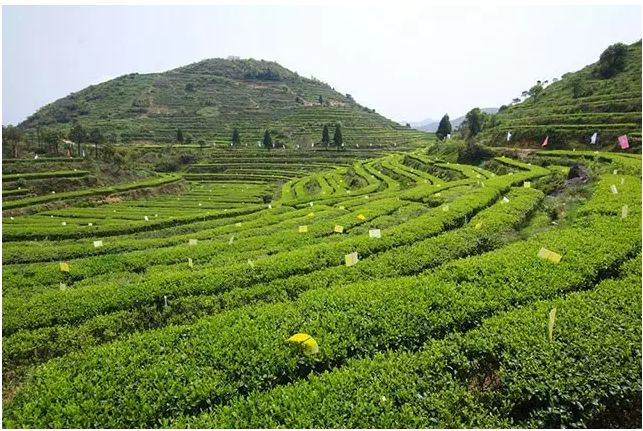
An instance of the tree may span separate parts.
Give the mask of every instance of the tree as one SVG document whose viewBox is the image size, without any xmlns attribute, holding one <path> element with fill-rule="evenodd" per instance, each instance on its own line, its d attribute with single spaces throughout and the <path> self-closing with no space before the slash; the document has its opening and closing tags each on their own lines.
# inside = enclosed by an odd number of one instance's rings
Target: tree
<svg viewBox="0 0 643 431">
<path fill-rule="evenodd" d="M 335 128 L 333 139 L 333 142 L 337 150 L 339 151 L 343 143 L 343 139 L 341 129 L 341 125 L 337 124 Z"/>
<path fill-rule="evenodd" d="M 322 105 L 323 103 L 323 98 L 320 94 L 318 98 L 318 100 L 319 104 Z"/>
<path fill-rule="evenodd" d="M 237 128 L 234 128 L 233 131 L 231 141 L 233 145 L 240 145 L 241 142 L 239 133 Z"/>
<path fill-rule="evenodd" d="M 184 139 L 182 130 L 179 128 L 177 128 L 176 137 L 176 141 L 180 143 L 183 143 Z"/>
<path fill-rule="evenodd" d="M 93 143 L 95 146 L 95 156 L 98 157 L 98 146 L 103 144 L 105 140 L 105 139 L 100 130 L 96 128 L 93 128 L 89 134 L 89 142 Z"/>
<path fill-rule="evenodd" d="M 537 81 L 536 85 L 533 86 L 529 89 L 528 94 L 536 99 L 539 94 L 543 91 L 543 87 L 541 81 Z"/>
<path fill-rule="evenodd" d="M 579 75 L 575 75 L 569 80 L 569 84 L 573 98 L 577 98 L 584 97 L 588 96 L 592 94 L 591 88 L 587 84 L 586 80 Z"/>
<path fill-rule="evenodd" d="M 324 146 L 328 146 L 330 143 L 330 139 L 328 127 L 327 125 L 324 125 L 322 135 L 322 141 L 321 141 Z"/>
<path fill-rule="evenodd" d="M 68 135 L 70 140 L 77 144 L 77 154 L 79 158 L 81 154 L 81 144 L 85 142 L 87 138 L 87 132 L 83 127 L 78 121 L 74 121 L 71 127 L 70 131 Z"/>
<path fill-rule="evenodd" d="M 512 100 L 512 104 L 516 104 L 520 102 L 522 100 L 519 98 L 515 98 L 513 99 Z"/>
<path fill-rule="evenodd" d="M 41 136 L 44 142 L 50 147 L 50 151 L 53 150 L 58 155 L 58 146 L 62 138 L 62 134 L 60 131 L 53 129 L 46 129 L 41 132 Z"/>
<path fill-rule="evenodd" d="M 610 78 L 624 70 L 627 51 L 627 47 L 622 43 L 618 43 L 610 46 L 602 53 L 596 66 L 594 72 L 595 75 L 602 78 Z"/>
<path fill-rule="evenodd" d="M 272 140 L 270 133 L 271 132 L 267 129 L 266 129 L 264 134 L 263 141 L 263 145 L 264 147 L 269 149 L 272 148 L 273 143 Z"/>
<path fill-rule="evenodd" d="M 474 108 L 468 112 L 465 117 L 465 121 L 469 132 L 469 136 L 471 137 L 475 136 L 481 131 L 484 119 L 484 113 L 478 108 Z"/>
<path fill-rule="evenodd" d="M 440 121 L 439 125 L 436 132 L 436 136 L 441 140 L 442 140 L 449 134 L 451 134 L 452 130 L 452 126 L 450 122 L 448 114 L 445 114 Z"/>
<path fill-rule="evenodd" d="M 13 157 L 18 159 L 18 152 L 19 146 L 24 136 L 23 132 L 19 129 L 12 125 L 2 126 L 2 136 L 3 142 L 5 142 L 12 147 Z"/>
</svg>

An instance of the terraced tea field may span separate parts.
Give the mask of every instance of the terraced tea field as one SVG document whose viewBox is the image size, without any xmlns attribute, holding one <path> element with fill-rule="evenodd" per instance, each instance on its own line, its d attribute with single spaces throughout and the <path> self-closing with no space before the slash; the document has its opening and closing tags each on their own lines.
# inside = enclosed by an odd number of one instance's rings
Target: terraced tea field
<svg viewBox="0 0 643 431">
<path fill-rule="evenodd" d="M 261 159 L 212 151 L 212 158 L 191 165 L 185 174 L 173 174 L 146 181 L 182 184 L 155 196 L 56 208 L 39 207 L 33 214 L 3 217 L 3 426 L 34 428 L 266 428 L 641 427 L 641 156 L 609 153 L 552 151 L 525 154 L 522 159 L 497 157 L 483 167 L 457 164 L 431 158 L 423 148 L 399 153 L 369 153 L 369 159 L 339 152 L 336 157 L 316 157 L 314 151 L 284 157 L 275 152 Z M 594 173 L 587 184 L 561 186 L 571 164 L 581 162 Z M 3 191 L 4 209 L 31 207 L 50 196 L 12 198 Z M 306 334 L 304 345 L 287 341 L 297 333 Z M 112 190 L 90 191 L 108 196 L 124 186 L 112 186 Z"/>
</svg>

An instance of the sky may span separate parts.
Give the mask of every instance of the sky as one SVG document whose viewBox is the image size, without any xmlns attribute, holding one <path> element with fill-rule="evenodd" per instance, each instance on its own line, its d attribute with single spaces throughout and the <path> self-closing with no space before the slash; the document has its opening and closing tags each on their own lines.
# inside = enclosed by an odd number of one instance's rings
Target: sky
<svg viewBox="0 0 643 431">
<path fill-rule="evenodd" d="M 446 112 L 454 119 L 474 107 L 496 107 L 507 104 L 538 80 L 548 80 L 596 61 L 605 47 L 617 42 L 631 43 L 641 39 L 641 6 L 547 6 L 467 5 L 401 4 L 392 2 L 375 6 L 336 3 L 330 6 L 293 5 L 271 6 L 2 6 L 2 124 L 17 124 L 44 105 L 88 86 L 128 73 L 160 72 L 208 58 L 234 56 L 275 61 L 303 76 L 313 76 L 328 83 L 341 93 L 349 93 L 360 103 L 396 121 L 419 121 L 427 118 L 438 119 Z"/>
</svg>

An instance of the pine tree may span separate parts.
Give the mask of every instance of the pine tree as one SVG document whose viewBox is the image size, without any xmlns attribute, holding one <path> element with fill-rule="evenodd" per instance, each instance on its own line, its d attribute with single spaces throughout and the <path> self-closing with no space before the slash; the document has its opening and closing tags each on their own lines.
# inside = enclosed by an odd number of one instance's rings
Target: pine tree
<svg viewBox="0 0 643 431">
<path fill-rule="evenodd" d="M 235 145 L 240 145 L 241 141 L 240 140 L 240 136 L 238 131 L 237 128 L 234 128 L 232 136 L 232 144 Z"/>
<path fill-rule="evenodd" d="M 450 135 L 452 131 L 452 127 L 450 122 L 448 114 L 445 114 L 442 118 L 439 124 L 438 128 L 436 132 L 436 136 L 441 140 L 445 138 L 449 133 Z"/>
<path fill-rule="evenodd" d="M 272 147 L 272 139 L 269 130 L 266 130 L 263 139 L 263 146 L 266 148 L 271 149 Z"/>
<path fill-rule="evenodd" d="M 328 127 L 327 125 L 324 125 L 322 135 L 322 141 L 321 141 L 324 146 L 328 146 L 330 143 L 330 139 Z"/>
<path fill-rule="evenodd" d="M 177 142 L 182 143 L 183 143 L 184 138 L 183 137 L 183 133 L 181 129 L 179 128 L 177 128 L 176 137 Z"/>
<path fill-rule="evenodd" d="M 335 128 L 334 134 L 333 141 L 334 144 L 338 151 L 340 149 L 343 143 L 342 133 L 341 131 L 341 127 L 338 123 Z"/>
</svg>

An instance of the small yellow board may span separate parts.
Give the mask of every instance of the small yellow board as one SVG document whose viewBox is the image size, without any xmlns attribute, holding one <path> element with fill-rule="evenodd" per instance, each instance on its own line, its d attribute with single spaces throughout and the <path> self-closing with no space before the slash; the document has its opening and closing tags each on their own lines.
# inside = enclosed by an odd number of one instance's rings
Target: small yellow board
<svg viewBox="0 0 643 431">
<path fill-rule="evenodd" d="M 559 263 L 561 259 L 561 255 L 559 254 L 542 247 L 539 251 L 538 253 L 538 257 L 550 261 L 554 263 Z"/>
<path fill-rule="evenodd" d="M 309 335 L 305 333 L 298 333 L 288 338 L 288 342 L 299 345 L 303 348 L 303 353 L 307 355 L 317 354 L 319 351 L 319 347 L 316 341 Z"/>
<path fill-rule="evenodd" d="M 298 229 L 298 232 L 301 233 L 307 233 L 308 231 L 308 226 L 306 225 L 300 225 Z"/>
<path fill-rule="evenodd" d="M 70 272 L 70 267 L 68 263 L 66 262 L 60 262 L 59 264 L 59 268 L 61 272 Z"/>
<path fill-rule="evenodd" d="M 334 232 L 337 233 L 343 233 L 344 230 L 343 226 L 339 225 L 335 225 L 334 228 Z"/>
<path fill-rule="evenodd" d="M 348 267 L 355 265 L 358 261 L 359 260 L 357 252 L 355 252 L 345 255 L 345 265 Z"/>
<path fill-rule="evenodd" d="M 357 217 L 358 220 L 362 221 L 366 220 L 366 217 L 362 214 L 358 214 Z"/>
</svg>

